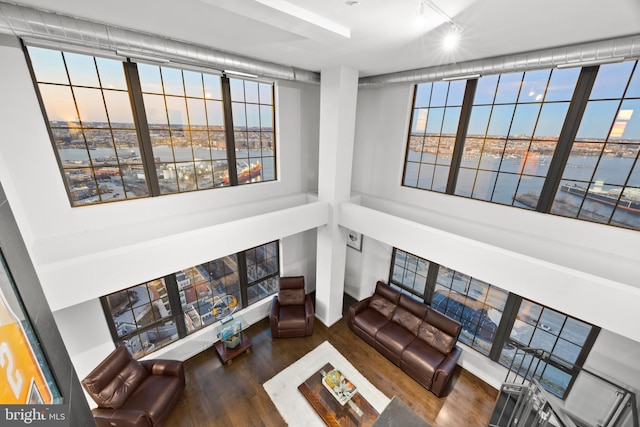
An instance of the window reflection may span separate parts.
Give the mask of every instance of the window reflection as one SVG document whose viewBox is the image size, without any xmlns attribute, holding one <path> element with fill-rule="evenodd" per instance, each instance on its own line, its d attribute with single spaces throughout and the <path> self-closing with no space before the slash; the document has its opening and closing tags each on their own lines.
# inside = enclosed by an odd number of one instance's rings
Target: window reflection
<svg viewBox="0 0 640 427">
<path fill-rule="evenodd" d="M 139 72 L 148 124 L 151 130 L 150 134 L 161 195 L 229 185 L 225 130 L 221 103 L 207 100 L 220 96 L 220 77 L 191 71 L 140 64 Z"/>
<path fill-rule="evenodd" d="M 421 84 L 416 86 L 415 102 L 406 156 L 406 166 L 403 181 L 403 185 L 435 191 L 444 192 L 446 188 L 453 152 L 465 85 L 464 80 L 454 82 L 441 82 Z"/>
<path fill-rule="evenodd" d="M 536 208 L 558 139 L 576 82 L 579 70 L 544 70 L 484 77 L 480 78 L 472 108 L 470 123 L 465 142 L 463 156 L 455 191 L 457 195 L 529 209 Z"/>
<path fill-rule="evenodd" d="M 561 360 L 557 364 L 554 359 L 554 364 L 541 363 L 536 372 L 535 376 L 543 387 L 552 393 L 561 398 L 565 395 L 572 376 L 572 371 L 569 365 L 577 362 L 588 336 L 591 332 L 592 326 L 586 323 L 523 298 L 518 311 L 517 316 L 510 334 L 510 343 L 505 344 L 499 362 L 506 366 L 510 366 L 517 347 L 529 347 L 543 350 Z M 562 360 L 569 363 L 562 364 Z M 529 366 L 527 362 L 524 366 Z"/>
<path fill-rule="evenodd" d="M 275 157 L 272 90 L 272 85 L 251 81 L 247 81 L 231 78 L 230 83 L 235 142 L 236 167 L 238 184 L 246 184 L 255 182 L 275 180 Z"/>
<path fill-rule="evenodd" d="M 149 196 L 149 192 L 145 175 L 140 167 L 141 163 L 139 144 L 134 124 L 122 62 L 65 52 L 57 52 L 41 48 L 27 47 L 45 109 L 71 200 L 73 206 Z"/>
<path fill-rule="evenodd" d="M 490 352 L 502 314 L 508 293 L 501 289 L 441 265 L 438 270 L 438 274 L 431 306 L 438 311 L 461 322 L 462 328 L 459 340 L 486 355 Z"/>
<path fill-rule="evenodd" d="M 172 314 L 165 283 L 163 279 L 157 279 L 110 295 L 106 297 L 111 316 L 116 330 L 117 336 L 122 338 L 122 343 L 134 357 L 140 357 L 166 345 L 178 339 L 177 331 L 174 321 L 170 319 Z"/>
<path fill-rule="evenodd" d="M 626 62 L 600 66 L 568 160 L 562 175 L 562 180 L 554 199 L 550 212 L 559 215 L 630 228 L 640 229 L 640 182 L 637 167 L 640 150 L 640 117 L 637 112 L 640 107 L 640 95 L 637 62 Z"/>
<path fill-rule="evenodd" d="M 222 93 L 222 77 L 193 71 L 147 64 L 129 64 L 126 68 L 129 78 L 138 80 L 142 93 L 138 93 L 136 82 L 129 88 L 122 61 L 28 46 L 29 57 L 44 106 L 72 205 L 76 206 L 149 196 L 150 190 L 147 180 L 147 170 L 155 165 L 159 195 L 276 180 L 273 84 L 230 78 L 231 99 Z M 225 109 L 232 104 L 231 110 L 235 131 L 235 150 L 228 152 L 225 125 Z M 137 133 L 138 116 L 134 117 L 131 99 L 139 100 L 141 94 L 144 107 L 138 106 L 136 111 L 144 111 L 147 120 L 140 119 L 144 126 Z M 229 159 L 234 160 L 237 176 L 230 178 Z M 153 150 L 153 155 L 143 162 L 141 154 Z M 142 143 L 152 145 L 141 151 L 138 135 Z"/>
</svg>

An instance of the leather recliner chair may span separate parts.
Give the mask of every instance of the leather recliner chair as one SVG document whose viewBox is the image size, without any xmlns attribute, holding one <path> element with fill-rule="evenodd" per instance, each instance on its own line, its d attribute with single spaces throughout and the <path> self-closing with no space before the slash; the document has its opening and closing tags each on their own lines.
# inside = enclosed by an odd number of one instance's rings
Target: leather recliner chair
<svg viewBox="0 0 640 427">
<path fill-rule="evenodd" d="M 277 295 L 273 297 L 270 315 L 270 327 L 273 338 L 284 337 L 299 337 L 312 335 L 314 323 L 315 315 L 313 304 L 310 295 L 305 294 L 304 276 L 280 277 L 280 289 Z"/>
<path fill-rule="evenodd" d="M 90 373 L 82 381 L 83 387 L 98 406 L 92 410 L 97 427 L 125 426 L 146 427 L 162 425 L 181 396 L 186 384 L 182 361 L 160 359 L 139 361 L 135 360 L 125 347 L 118 347 Z"/>
</svg>

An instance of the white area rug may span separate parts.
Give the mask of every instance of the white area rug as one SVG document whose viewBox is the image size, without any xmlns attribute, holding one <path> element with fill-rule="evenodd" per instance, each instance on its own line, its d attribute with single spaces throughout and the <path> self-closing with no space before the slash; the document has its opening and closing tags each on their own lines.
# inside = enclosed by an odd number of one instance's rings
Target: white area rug
<svg viewBox="0 0 640 427">
<path fill-rule="evenodd" d="M 302 394 L 298 391 L 297 387 L 327 363 L 330 363 L 352 381 L 358 388 L 359 392 L 380 414 L 391 400 L 377 389 L 342 356 L 329 342 L 326 341 L 267 381 L 263 386 L 287 424 L 292 427 L 324 427 L 324 423 Z"/>
</svg>

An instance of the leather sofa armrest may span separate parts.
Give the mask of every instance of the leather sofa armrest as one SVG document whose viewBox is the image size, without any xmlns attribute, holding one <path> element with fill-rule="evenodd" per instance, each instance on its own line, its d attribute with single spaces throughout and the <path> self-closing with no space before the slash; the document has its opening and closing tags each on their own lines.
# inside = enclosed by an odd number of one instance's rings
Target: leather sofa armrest
<svg viewBox="0 0 640 427">
<path fill-rule="evenodd" d="M 305 312 L 306 322 L 305 335 L 311 335 L 313 330 L 315 318 L 315 312 L 312 299 L 310 294 L 307 294 L 305 298 Z"/>
<path fill-rule="evenodd" d="M 431 391 L 437 396 L 440 397 L 444 391 L 449 382 L 449 379 L 454 369 L 456 368 L 457 362 L 461 354 L 461 348 L 456 345 L 443 361 L 439 365 L 434 374 Z"/>
<path fill-rule="evenodd" d="M 278 297 L 279 296 L 275 295 L 272 300 L 272 303 L 270 311 L 270 317 L 278 318 L 279 310 L 279 302 Z"/>
<path fill-rule="evenodd" d="M 179 378 L 184 381 L 184 369 L 183 364 L 180 360 L 157 359 L 146 360 L 140 361 L 140 364 L 148 371 L 150 375 L 158 375 L 173 376 Z"/>
<path fill-rule="evenodd" d="M 271 307 L 270 312 L 270 316 L 271 322 L 276 321 L 279 317 L 279 304 L 278 297 L 276 294 L 273 298 Z"/>
<path fill-rule="evenodd" d="M 368 307 L 371 299 L 371 297 L 368 297 L 351 305 L 349 308 L 350 315 L 353 314 L 354 316 L 358 314 Z"/>
<path fill-rule="evenodd" d="M 94 408 L 92 412 L 95 421 L 98 427 L 149 427 L 151 424 L 145 412 L 141 410 L 129 410 L 105 408 Z"/>
<path fill-rule="evenodd" d="M 351 327 L 353 324 L 353 322 L 356 316 L 368 307 L 371 297 L 368 297 L 364 299 L 353 304 L 349 307 L 348 318 L 348 323 Z"/>
<path fill-rule="evenodd" d="M 271 306 L 269 320 L 270 318 L 270 327 L 273 337 L 279 337 L 278 325 L 279 315 L 279 304 L 278 297 L 279 296 L 275 295 L 272 300 L 272 304 Z"/>
<path fill-rule="evenodd" d="M 312 299 L 310 294 L 307 294 L 305 298 L 305 312 L 306 320 L 307 324 L 314 321 L 315 315 Z"/>
</svg>

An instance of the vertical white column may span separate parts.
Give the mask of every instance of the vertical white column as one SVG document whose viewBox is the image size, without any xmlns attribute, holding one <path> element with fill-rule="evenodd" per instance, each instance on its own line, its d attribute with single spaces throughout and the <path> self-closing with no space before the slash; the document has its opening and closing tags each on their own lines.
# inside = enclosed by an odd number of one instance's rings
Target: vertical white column
<svg viewBox="0 0 640 427">
<path fill-rule="evenodd" d="M 318 190 L 319 200 L 329 202 L 332 207 L 329 223 L 317 230 L 316 302 L 316 317 L 326 325 L 330 326 L 342 317 L 342 310 L 345 270 L 346 246 L 346 230 L 339 228 L 337 219 L 339 203 L 349 199 L 350 194 L 357 96 L 358 71 L 343 67 L 336 67 L 321 71 L 321 94 L 319 138 L 319 175 Z"/>
</svg>

